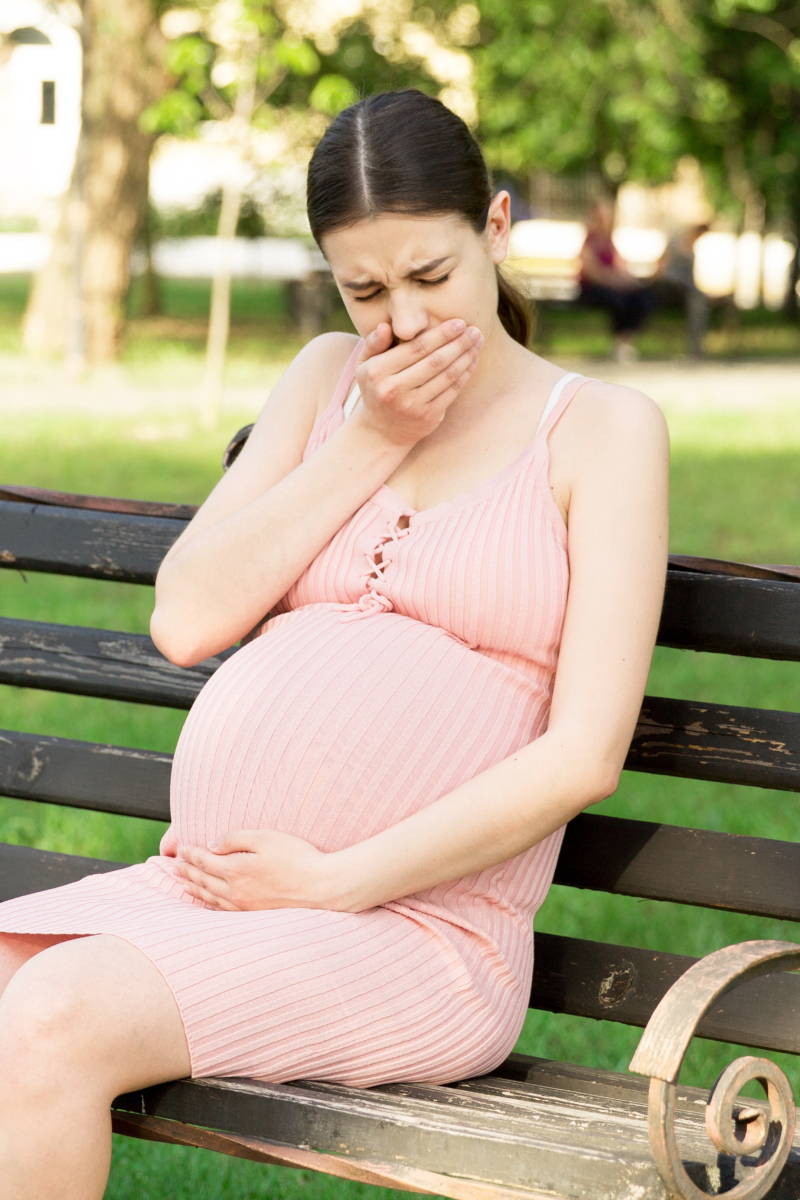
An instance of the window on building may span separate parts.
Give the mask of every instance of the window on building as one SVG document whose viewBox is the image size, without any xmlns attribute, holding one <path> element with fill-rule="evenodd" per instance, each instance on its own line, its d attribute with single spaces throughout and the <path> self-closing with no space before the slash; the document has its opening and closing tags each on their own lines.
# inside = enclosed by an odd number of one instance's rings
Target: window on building
<svg viewBox="0 0 800 1200">
<path fill-rule="evenodd" d="M 46 80 L 42 82 L 42 93 L 41 124 L 55 124 L 55 81 L 50 81 Z"/>
</svg>

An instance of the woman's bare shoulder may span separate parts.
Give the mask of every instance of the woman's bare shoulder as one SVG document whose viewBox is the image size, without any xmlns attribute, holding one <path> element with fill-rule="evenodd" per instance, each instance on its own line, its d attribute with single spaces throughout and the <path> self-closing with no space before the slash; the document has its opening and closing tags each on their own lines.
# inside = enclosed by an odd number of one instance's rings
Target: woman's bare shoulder
<svg viewBox="0 0 800 1200">
<path fill-rule="evenodd" d="M 654 487 L 661 487 L 669 457 L 669 439 L 666 423 L 658 405 L 642 391 L 624 385 L 589 380 L 578 390 L 549 438 L 549 478 L 555 499 L 563 514 L 569 510 L 577 487 L 595 492 L 619 491 L 624 493 L 635 478 L 644 475 Z"/>
<path fill-rule="evenodd" d="M 590 379 L 577 392 L 565 415 L 571 414 L 572 420 L 564 425 L 571 427 L 571 432 L 594 443 L 617 443 L 625 446 L 635 444 L 643 450 L 646 444 L 658 449 L 668 443 L 667 425 L 660 407 L 642 391 L 626 385 Z"/>
<path fill-rule="evenodd" d="M 318 418 L 330 402 L 343 371 L 355 347 L 361 341 L 356 335 L 343 332 L 329 332 L 312 339 L 303 349 L 292 364 L 293 374 L 302 374 L 302 381 L 308 395 L 314 395 L 316 402 L 314 421 Z"/>
<path fill-rule="evenodd" d="M 256 420 L 247 444 L 247 453 L 242 453 L 236 461 L 237 475 L 242 475 L 246 462 L 255 462 L 256 452 L 280 457 L 284 474 L 299 463 L 305 446 L 315 423 L 330 401 L 349 357 L 358 341 L 354 335 L 335 332 L 321 335 L 307 343 L 291 362 L 268 396 Z"/>
</svg>

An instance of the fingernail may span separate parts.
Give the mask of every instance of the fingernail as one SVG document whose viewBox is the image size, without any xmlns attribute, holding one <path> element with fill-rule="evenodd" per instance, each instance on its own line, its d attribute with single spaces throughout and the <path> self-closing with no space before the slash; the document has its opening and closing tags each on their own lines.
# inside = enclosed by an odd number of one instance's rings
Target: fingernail
<svg viewBox="0 0 800 1200">
<path fill-rule="evenodd" d="M 485 343 L 485 338 L 482 334 L 476 343 L 476 348 L 481 349 Z"/>
<path fill-rule="evenodd" d="M 469 332 L 469 338 L 472 343 L 476 343 L 479 339 L 483 340 L 480 330 L 476 327 L 472 327 Z"/>
<path fill-rule="evenodd" d="M 221 838 L 215 838 L 207 843 L 209 849 L 214 849 L 220 845 Z"/>
<path fill-rule="evenodd" d="M 466 327 L 466 322 L 461 319 L 455 319 L 452 324 L 452 328 L 454 333 L 458 334 L 462 332 Z"/>
</svg>

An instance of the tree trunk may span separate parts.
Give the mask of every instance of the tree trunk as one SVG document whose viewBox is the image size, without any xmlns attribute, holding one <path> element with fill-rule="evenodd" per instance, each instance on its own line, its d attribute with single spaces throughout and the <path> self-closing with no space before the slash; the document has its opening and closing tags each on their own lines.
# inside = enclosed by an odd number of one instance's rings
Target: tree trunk
<svg viewBox="0 0 800 1200">
<path fill-rule="evenodd" d="M 231 269 L 226 259 L 229 243 L 235 237 L 241 207 L 242 189 L 238 184 L 229 183 L 224 186 L 217 232 L 217 241 L 220 257 L 212 282 L 204 384 L 200 418 L 202 427 L 212 429 L 216 427 L 221 409 L 224 370 L 230 324 Z"/>
<path fill-rule="evenodd" d="M 162 42 L 152 0 L 84 0 L 82 25 L 83 61 L 82 126 L 75 166 L 49 260 L 35 282 L 25 319 L 24 345 L 35 353 L 66 354 L 74 368 L 115 358 L 120 350 L 129 277 L 130 253 L 147 192 L 149 158 L 156 137 L 139 129 L 140 114 L 169 86 L 161 55 Z"/>
<path fill-rule="evenodd" d="M 223 188 L 217 235 L 219 242 L 220 256 L 212 282 L 204 384 L 200 413 L 201 427 L 208 429 L 216 428 L 222 405 L 224 370 L 230 324 L 231 268 L 226 259 L 227 241 L 235 237 L 242 201 L 241 182 L 229 181 Z M 243 130 L 250 125 L 256 105 L 256 89 L 259 46 L 258 28 L 252 27 L 241 48 L 238 89 L 233 111 L 229 119 L 231 128 L 242 136 Z"/>
<path fill-rule="evenodd" d="M 153 252 L 153 210 L 149 200 L 149 184 L 144 199 L 139 236 L 144 256 L 144 268 L 142 280 L 142 315 L 149 317 L 160 315 L 163 307 L 161 282 L 155 267 Z"/>
</svg>

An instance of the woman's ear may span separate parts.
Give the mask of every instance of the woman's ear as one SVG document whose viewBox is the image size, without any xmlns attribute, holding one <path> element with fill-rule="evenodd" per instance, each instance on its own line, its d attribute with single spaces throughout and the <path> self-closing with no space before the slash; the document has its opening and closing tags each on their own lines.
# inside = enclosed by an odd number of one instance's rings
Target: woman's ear
<svg viewBox="0 0 800 1200">
<path fill-rule="evenodd" d="M 490 204 L 487 217 L 486 227 L 491 249 L 493 262 L 498 265 L 506 259 L 511 225 L 510 210 L 510 194 L 506 191 L 500 191 L 493 199 Z"/>
</svg>

